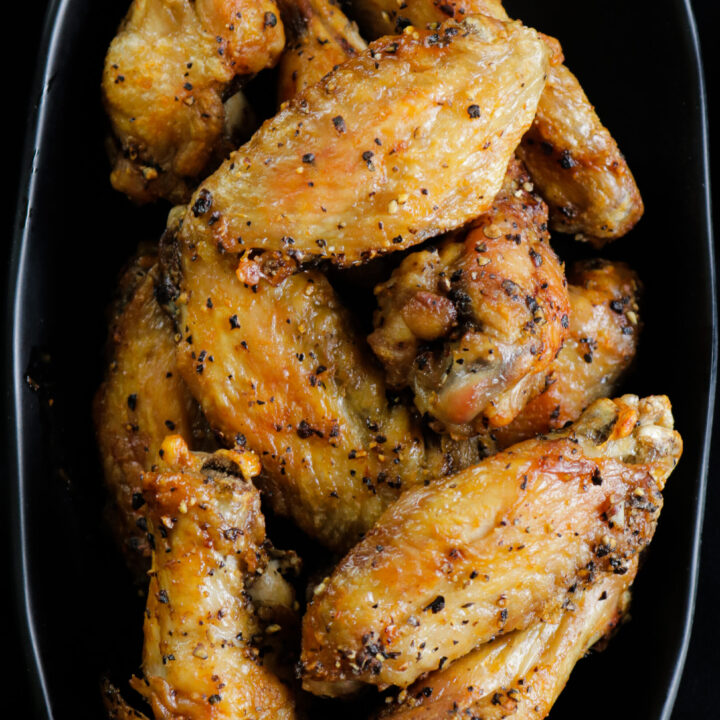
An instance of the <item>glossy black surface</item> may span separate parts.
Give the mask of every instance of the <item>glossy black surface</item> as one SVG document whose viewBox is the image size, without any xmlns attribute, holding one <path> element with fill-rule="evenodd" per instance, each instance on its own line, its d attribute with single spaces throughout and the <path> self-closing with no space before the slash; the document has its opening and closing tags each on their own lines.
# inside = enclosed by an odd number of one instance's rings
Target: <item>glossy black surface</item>
<svg viewBox="0 0 720 720">
<path fill-rule="evenodd" d="M 139 657 L 141 607 L 102 528 L 97 464 L 89 416 L 90 399 L 102 372 L 103 308 L 111 294 L 117 270 L 139 240 L 156 236 L 163 226 L 163 209 L 136 210 L 109 190 L 102 140 L 104 127 L 98 88 L 102 56 L 126 3 L 101 6 L 88 0 L 70 0 L 59 6 L 47 75 L 43 80 L 40 122 L 30 186 L 29 215 L 19 231 L 10 270 L 6 347 L 12 361 L 6 377 L 8 407 L 9 481 L 18 484 L 17 502 L 24 522 L 15 526 L 16 584 L 31 606 L 21 608 L 20 619 L 31 623 L 48 694 L 40 692 L 41 672 L 34 673 L 38 718 L 48 702 L 56 718 L 99 717 L 97 678 L 106 669 L 121 680 L 134 670 Z M 712 262 L 705 193 L 698 71 L 683 2 L 654 3 L 652 14 L 621 2 L 557 2 L 508 2 L 508 9 L 562 40 L 568 61 L 626 153 L 643 192 L 648 213 L 636 230 L 608 253 L 633 263 L 646 283 L 645 330 L 637 370 L 626 389 L 637 393 L 668 392 L 687 450 L 668 486 L 660 528 L 636 587 L 633 619 L 603 655 L 581 663 L 552 717 L 570 717 L 581 710 L 583 717 L 660 718 L 677 681 L 691 604 L 702 475 L 708 441 L 706 422 L 712 390 L 713 311 Z M 24 373 L 32 365 L 31 375 L 44 389 L 36 394 L 25 385 Z M 557 243 L 561 254 L 578 252 L 570 243 Z"/>
</svg>

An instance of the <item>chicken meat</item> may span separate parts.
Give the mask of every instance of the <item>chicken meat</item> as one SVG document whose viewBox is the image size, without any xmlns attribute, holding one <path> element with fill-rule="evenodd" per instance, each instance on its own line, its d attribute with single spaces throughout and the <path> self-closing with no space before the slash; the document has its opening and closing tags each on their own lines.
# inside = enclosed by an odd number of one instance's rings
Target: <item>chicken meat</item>
<svg viewBox="0 0 720 720">
<path fill-rule="evenodd" d="M 137 202 L 144 203 L 162 197 L 174 202 L 186 202 L 198 181 L 218 166 L 222 160 L 238 143 L 238 129 L 243 126 L 248 107 L 244 98 L 236 93 L 241 80 L 275 64 L 284 46 L 284 32 L 275 0 L 134 0 L 108 50 L 102 80 L 103 98 L 114 136 L 109 144 L 113 165 L 111 180 L 113 186 Z"/>
<path fill-rule="evenodd" d="M 171 432 L 181 435 L 193 449 L 206 449 L 212 444 L 212 438 L 200 411 L 176 367 L 175 332 L 172 322 L 156 301 L 154 288 L 158 278 L 157 255 L 153 249 L 140 252 L 121 277 L 117 301 L 112 305 L 108 344 L 108 365 L 105 378 L 95 396 L 93 410 L 98 444 L 108 496 L 108 517 L 109 523 L 130 567 L 141 578 L 148 568 L 150 555 L 142 494 L 142 475 L 158 462 L 160 446 L 165 436 Z"/>
<path fill-rule="evenodd" d="M 260 274 L 256 265 L 202 243 L 190 247 L 175 243 L 169 234 L 163 241 L 163 252 L 179 335 L 177 358 L 180 373 L 225 445 L 246 445 L 260 456 L 265 473 L 258 479 L 276 513 L 290 515 L 304 531 L 332 548 L 344 551 L 353 545 L 406 486 L 420 480 L 426 451 L 421 427 L 406 406 L 388 399 L 383 374 L 324 275 L 316 270 L 295 273 L 276 284 Z"/>
<path fill-rule="evenodd" d="M 531 180 L 519 162 L 512 161 L 501 190 L 488 211 L 472 224 L 468 232 L 450 237 L 434 249 L 422 250 L 408 255 L 387 282 L 375 288 L 379 306 L 374 318 L 375 328 L 368 341 L 386 369 L 389 383 L 396 388 L 411 387 L 417 408 L 437 431 L 471 436 L 489 428 L 508 424 L 544 385 L 545 373 L 560 349 L 567 332 L 570 307 L 563 267 L 548 243 L 546 204 L 532 192 Z"/>
<path fill-rule="evenodd" d="M 147 516 L 154 547 L 144 626 L 142 678 L 133 678 L 130 685 L 147 700 L 157 720 L 185 719 L 206 720 L 289 720 L 295 716 L 292 692 L 265 665 L 257 647 L 268 628 L 263 628 L 252 599 L 252 585 L 266 570 L 268 561 L 264 522 L 260 509 L 260 495 L 250 480 L 260 471 L 260 462 L 253 453 L 222 450 L 210 455 L 191 453 L 180 436 L 168 436 L 163 444 L 163 468 L 144 475 L 143 493 L 147 503 Z"/>
<path fill-rule="evenodd" d="M 551 228 L 556 231 L 575 234 L 598 245 L 626 234 L 643 215 L 644 206 L 632 173 L 616 142 L 600 120 L 577 79 L 562 63 L 563 58 L 557 40 L 543 36 L 552 50 L 546 85 L 540 100 L 532 127 L 524 137 L 519 152 L 550 209 Z M 451 17 L 460 19 L 470 14 L 508 20 L 507 14 L 499 0 L 451 0 L 442 3 L 437 0 L 351 0 L 351 5 L 367 38 L 403 31 L 409 26 L 422 28 L 439 24 Z"/>
<path fill-rule="evenodd" d="M 570 304 L 569 332 L 557 357 L 549 367 L 543 382 L 543 391 L 529 402 L 511 423 L 492 432 L 492 439 L 484 438 L 487 448 L 502 448 L 563 426 L 576 420 L 584 409 L 598 398 L 612 396 L 635 356 L 641 327 L 638 304 L 641 287 L 636 274 L 624 263 L 594 259 L 575 263 L 568 273 Z"/>
<path fill-rule="evenodd" d="M 378 720 L 435 720 L 439 718 L 482 718 L 486 720 L 498 720 L 510 716 L 515 720 L 542 720 L 547 714 L 565 685 L 575 664 L 600 640 L 612 633 L 622 618 L 629 604 L 628 588 L 634 578 L 638 562 L 634 561 L 625 575 L 604 574 L 588 588 L 580 591 L 552 618 L 502 636 L 481 646 L 456 662 L 421 679 L 397 696 L 397 703 L 380 713 Z"/>
<path fill-rule="evenodd" d="M 588 408 L 574 425 L 549 435 L 520 443 L 459 474 L 407 490 L 315 591 L 303 621 L 301 668 L 306 690 L 333 697 L 351 692 L 363 684 L 407 687 L 424 673 L 438 670 L 498 635 L 525 628 L 552 615 L 577 591 L 603 573 L 626 574 L 640 551 L 651 541 L 662 504 L 662 488 L 681 455 L 681 437 L 674 431 L 669 401 L 663 396 L 640 399 L 629 394 L 617 400 L 600 399 Z"/>
<path fill-rule="evenodd" d="M 423 31 L 380 39 L 298 95 L 202 184 L 190 202 L 180 233 L 185 244 L 205 243 L 235 254 L 258 249 L 281 252 L 299 262 L 327 258 L 340 265 L 359 263 L 381 253 L 399 250 L 466 223 L 488 209 L 502 182 L 511 155 L 533 119 L 548 67 L 548 50 L 535 32 L 517 23 L 468 19 L 460 23 L 450 21 L 435 31 Z"/>
</svg>

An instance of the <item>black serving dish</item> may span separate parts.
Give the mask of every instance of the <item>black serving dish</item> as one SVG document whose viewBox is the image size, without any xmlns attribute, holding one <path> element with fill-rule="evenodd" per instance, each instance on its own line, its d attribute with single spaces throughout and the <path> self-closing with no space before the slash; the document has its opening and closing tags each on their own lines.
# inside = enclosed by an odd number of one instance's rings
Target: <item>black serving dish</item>
<svg viewBox="0 0 720 720">
<path fill-rule="evenodd" d="M 102 717 L 98 685 L 102 672 L 123 683 L 139 662 L 142 604 L 104 529 L 100 510 L 103 498 L 90 416 L 90 400 L 103 372 L 104 308 L 112 295 L 116 274 L 139 241 L 159 236 L 167 207 L 136 208 L 110 189 L 103 147 L 105 124 L 98 94 L 103 54 L 128 1 L 57 0 L 49 11 L 42 52 L 45 62 L 36 83 L 37 110 L 27 144 L 24 177 L 8 279 L 5 396 L 8 483 L 13 519 L 17 619 L 32 672 L 31 682 L 37 718 Z M 628 157 L 646 202 L 646 215 L 634 232 L 603 253 L 630 262 L 645 282 L 644 331 L 636 369 L 624 387 L 635 394 L 667 393 L 673 402 L 677 425 L 685 441 L 684 457 L 668 485 L 659 529 L 635 586 L 632 619 L 604 652 L 580 663 L 552 715 L 556 720 L 581 714 L 588 720 L 613 716 L 652 720 L 669 718 L 682 671 L 692 621 L 715 384 L 717 327 L 709 201 L 704 94 L 695 28 L 687 1 L 663 0 L 648 7 L 619 0 L 553 1 L 508 0 L 508 10 L 562 41 L 568 61 Z M 556 248 L 565 258 L 589 252 L 558 238 Z"/>
</svg>

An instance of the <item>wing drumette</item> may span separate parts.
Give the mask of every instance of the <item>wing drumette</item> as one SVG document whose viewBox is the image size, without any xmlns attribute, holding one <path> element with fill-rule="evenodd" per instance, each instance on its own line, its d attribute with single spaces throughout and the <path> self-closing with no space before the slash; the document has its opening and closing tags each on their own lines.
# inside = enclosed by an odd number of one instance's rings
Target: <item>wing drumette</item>
<svg viewBox="0 0 720 720">
<path fill-rule="evenodd" d="M 388 281 L 376 288 L 379 306 L 369 342 L 387 370 L 389 383 L 396 388 L 411 387 L 418 410 L 434 419 L 433 427 L 439 430 L 468 435 L 507 424 L 543 386 L 547 368 L 554 359 L 567 332 L 570 307 L 562 265 L 548 244 L 547 207 L 532 191 L 531 180 L 519 163 L 513 160 L 501 190 L 489 211 L 475 221 L 465 236 L 449 237 L 437 249 L 420 251 L 407 256 Z"/>
<path fill-rule="evenodd" d="M 212 455 L 192 454 L 179 436 L 169 436 L 163 444 L 164 470 L 144 474 L 144 485 L 148 522 L 154 545 L 144 629 L 142 679 L 134 678 L 131 684 L 149 702 L 157 720 L 253 718 L 257 720 L 289 720 L 295 717 L 294 703 L 289 689 L 263 665 L 256 644 L 263 630 L 250 595 L 252 582 L 264 573 L 268 562 L 259 494 L 249 479 L 261 470 L 257 457 L 248 452 L 219 451 Z"/>
<path fill-rule="evenodd" d="M 623 574 L 652 537 L 662 503 L 661 489 L 681 454 L 681 437 L 674 431 L 668 398 L 624 396 L 618 400 L 601 399 L 589 407 L 574 425 L 553 434 L 516 445 L 456 475 L 407 490 L 318 588 L 304 618 L 302 664 L 305 688 L 320 694 L 341 695 L 363 683 L 406 687 L 425 672 L 439 669 L 497 635 L 527 627 L 555 612 L 577 588 L 590 583 L 597 573 Z"/>
<path fill-rule="evenodd" d="M 237 147 L 235 128 L 246 111 L 240 96 L 228 101 L 236 78 L 251 75 L 276 62 L 284 45 L 283 28 L 275 0 L 134 0 L 106 56 L 102 84 L 103 96 L 114 134 L 112 185 L 138 202 L 147 202 L 162 196 L 174 202 L 185 202 L 202 175 L 214 169 L 228 152 Z"/>
</svg>

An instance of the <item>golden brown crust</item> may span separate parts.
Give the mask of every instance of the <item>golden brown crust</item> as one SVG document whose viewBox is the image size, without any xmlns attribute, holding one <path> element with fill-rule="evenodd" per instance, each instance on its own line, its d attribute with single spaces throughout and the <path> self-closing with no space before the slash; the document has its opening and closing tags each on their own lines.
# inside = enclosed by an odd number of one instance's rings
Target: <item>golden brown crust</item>
<svg viewBox="0 0 720 720">
<path fill-rule="evenodd" d="M 193 447 L 205 446 L 208 441 L 206 428 L 199 409 L 176 368 L 174 330 L 172 321 L 161 309 L 155 298 L 155 285 L 158 273 L 155 252 L 148 252 L 137 257 L 122 275 L 117 300 L 112 308 L 108 342 L 108 366 L 105 379 L 96 393 L 93 411 L 98 443 L 109 499 L 109 517 L 111 526 L 129 564 L 138 574 L 146 570 L 150 553 L 145 522 L 141 486 L 143 473 L 158 462 L 158 451 L 165 436 L 172 432 L 182 435 Z"/>
<path fill-rule="evenodd" d="M 628 588 L 634 578 L 638 562 L 633 561 L 626 575 L 604 575 L 586 589 L 579 589 L 556 616 L 525 629 L 504 635 L 478 648 L 444 669 L 432 673 L 418 681 L 397 697 L 397 704 L 389 706 L 379 717 L 383 720 L 432 720 L 439 717 L 460 718 L 468 717 L 495 720 L 510 716 L 515 720 L 542 720 L 547 714 L 565 685 L 575 664 L 598 640 L 612 632 L 619 622 L 629 603 Z"/>
<path fill-rule="evenodd" d="M 177 203 L 187 201 L 197 181 L 237 145 L 225 105 L 234 78 L 252 74 L 275 63 L 284 45 L 283 28 L 275 0 L 134 0 L 106 56 L 102 84 L 104 102 L 116 140 L 111 145 L 113 158 L 112 185 L 138 202 L 148 202 L 163 197 Z"/>
<path fill-rule="evenodd" d="M 652 538 L 662 502 L 660 493 L 681 452 L 681 439 L 673 429 L 668 398 L 625 396 L 615 401 L 604 399 L 593 404 L 573 426 L 549 436 L 523 442 L 459 474 L 408 490 L 387 510 L 371 530 L 317 589 L 303 621 L 302 665 L 305 689 L 331 695 L 347 692 L 348 682 L 408 686 L 423 673 L 443 667 L 499 634 L 526 627 L 556 611 L 576 588 L 590 582 L 597 573 L 626 574 L 630 563 Z"/>
<path fill-rule="evenodd" d="M 551 228 L 556 231 L 577 234 L 599 246 L 610 240 L 623 236 L 637 223 L 645 209 L 633 176 L 615 141 L 598 117 L 575 76 L 563 65 L 549 67 L 546 87 L 540 101 L 534 123 L 524 138 L 518 151 L 550 208 Z"/>
<path fill-rule="evenodd" d="M 501 191 L 488 211 L 472 224 L 469 233 L 444 240 L 438 248 L 410 254 L 394 272 L 390 280 L 376 288 L 379 308 L 374 317 L 375 331 L 367 338 L 388 373 L 388 381 L 397 388 L 411 387 L 418 410 L 432 419 L 431 427 L 439 431 L 468 435 L 509 423 L 542 385 L 545 370 L 555 358 L 567 333 L 569 302 L 562 265 L 548 244 L 547 207 L 532 191 L 531 180 L 519 163 L 512 162 Z"/>
<path fill-rule="evenodd" d="M 279 0 L 279 5 L 288 38 L 286 46 L 278 66 L 278 103 L 290 100 L 309 86 L 314 84 L 338 65 L 366 49 L 367 45 L 359 35 L 356 24 L 350 21 L 341 10 L 338 0 Z"/>
<path fill-rule="evenodd" d="M 267 563 L 264 526 L 259 495 L 249 479 L 261 469 L 258 459 L 250 453 L 219 451 L 213 455 L 191 454 L 180 437 L 172 436 L 163 445 L 165 468 L 145 474 L 144 493 L 154 548 L 144 627 L 143 679 L 134 678 L 131 685 L 146 698 L 158 720 L 235 720 L 240 717 L 261 720 L 289 720 L 295 717 L 293 700 L 288 688 L 263 666 L 256 645 L 263 631 L 247 590 L 249 583 L 264 571 Z"/>
<path fill-rule="evenodd" d="M 532 119 L 548 65 L 548 51 L 535 32 L 517 23 L 490 22 L 479 24 L 470 19 L 460 24 L 450 21 L 436 32 L 422 31 L 379 40 L 306 90 L 258 130 L 250 141 L 236 152 L 196 191 L 184 220 L 180 237 L 189 244 L 203 242 L 236 253 L 256 248 L 284 252 L 301 261 L 326 257 L 343 266 L 360 262 L 380 253 L 400 250 L 446 230 L 460 226 L 487 209 L 499 188 L 512 153 Z"/>
<path fill-rule="evenodd" d="M 497 447 L 502 448 L 560 427 L 577 419 L 585 408 L 598 398 L 611 396 L 634 358 L 640 330 L 638 303 L 640 284 L 636 274 L 623 263 L 596 259 L 575 263 L 568 274 L 570 303 L 569 333 L 557 357 L 550 366 L 545 377 L 543 391 L 526 405 L 512 423 L 492 432 Z"/>
<path fill-rule="evenodd" d="M 178 366 L 193 395 L 198 399 L 212 427 L 220 433 L 226 444 L 245 443 L 261 457 L 265 472 L 259 480 L 275 512 L 292 516 L 303 530 L 331 547 L 344 551 L 360 537 L 404 487 L 420 480 L 425 451 L 421 428 L 406 407 L 387 401 L 384 378 L 324 275 L 317 271 L 298 272 L 275 284 L 262 275 L 253 262 L 219 254 L 215 248 L 202 244 L 180 247 L 181 276 L 177 306 L 178 327 L 183 330 L 178 344 Z"/>
<path fill-rule="evenodd" d="M 550 222 L 553 230 L 578 234 L 598 246 L 626 234 L 643 215 L 643 203 L 632 174 L 614 139 L 603 125 L 574 75 L 562 63 L 562 51 L 556 39 L 541 34 L 552 54 L 547 80 L 532 127 L 524 137 L 519 152 L 541 194 L 550 207 Z M 351 0 L 362 30 L 369 38 L 400 31 L 409 24 L 421 28 L 442 22 L 449 17 L 461 18 L 472 12 L 501 20 L 509 18 L 498 0 L 405 0 L 400 6 L 393 0 Z"/>
</svg>

